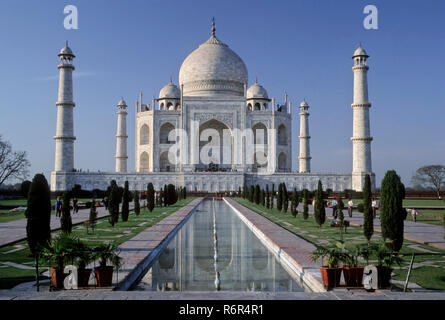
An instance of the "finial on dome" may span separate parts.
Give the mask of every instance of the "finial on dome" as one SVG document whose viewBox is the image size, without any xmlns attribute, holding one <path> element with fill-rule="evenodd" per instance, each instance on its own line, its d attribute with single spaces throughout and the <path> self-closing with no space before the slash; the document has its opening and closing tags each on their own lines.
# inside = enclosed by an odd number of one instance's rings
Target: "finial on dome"
<svg viewBox="0 0 445 320">
<path fill-rule="evenodd" d="M 170 74 L 170 83 L 172 83 L 172 76 Z"/>
<path fill-rule="evenodd" d="M 212 21 L 212 36 L 215 37 L 215 30 L 216 32 L 215 23 L 215 19 L 213 16 Z"/>
<path fill-rule="evenodd" d="M 68 47 L 68 40 L 66 40 L 66 47 Z"/>
<path fill-rule="evenodd" d="M 258 77 L 256 75 L 255 83 L 258 84 Z"/>
</svg>

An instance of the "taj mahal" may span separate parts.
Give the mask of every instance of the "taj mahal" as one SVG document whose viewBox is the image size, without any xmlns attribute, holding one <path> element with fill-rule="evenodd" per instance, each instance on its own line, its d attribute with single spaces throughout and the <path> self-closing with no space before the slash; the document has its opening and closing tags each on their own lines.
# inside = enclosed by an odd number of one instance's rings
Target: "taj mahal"
<svg viewBox="0 0 445 320">
<path fill-rule="evenodd" d="M 135 155 L 134 172 L 129 172 L 127 146 L 127 105 L 123 98 L 116 105 L 117 115 L 115 172 L 77 172 L 74 165 L 74 147 L 75 141 L 73 115 L 75 108 L 73 89 L 74 54 L 68 44 L 59 52 L 59 81 L 57 109 L 57 126 L 55 138 L 55 166 L 51 176 L 51 191 L 69 190 L 77 183 L 85 190 L 106 189 L 114 178 L 120 187 L 127 180 L 131 190 L 144 190 L 151 181 L 157 191 L 166 184 L 184 186 L 190 191 L 214 192 L 237 191 L 240 187 L 258 184 L 263 187 L 285 182 L 288 190 L 316 189 L 318 181 L 322 181 L 323 187 L 339 191 L 347 189 L 362 191 L 366 174 L 370 174 L 374 189 L 376 176 L 372 173 L 371 158 L 371 142 L 367 74 L 369 68 L 367 64 L 368 55 L 361 45 L 354 51 L 352 68 L 354 80 L 352 110 L 353 114 L 352 133 L 353 167 L 350 173 L 333 173 L 311 172 L 311 163 L 309 125 L 310 107 L 306 100 L 297 105 L 300 122 L 299 133 L 299 167 L 297 172 L 292 172 L 292 103 L 285 94 L 284 103 L 278 103 L 257 80 L 249 86 L 248 70 L 242 59 L 224 43 L 216 37 L 216 28 L 213 20 L 210 38 L 185 58 L 179 70 L 179 81 L 177 86 L 172 80 L 160 90 L 158 99 L 146 102 L 141 94 L 135 105 Z"/>
</svg>

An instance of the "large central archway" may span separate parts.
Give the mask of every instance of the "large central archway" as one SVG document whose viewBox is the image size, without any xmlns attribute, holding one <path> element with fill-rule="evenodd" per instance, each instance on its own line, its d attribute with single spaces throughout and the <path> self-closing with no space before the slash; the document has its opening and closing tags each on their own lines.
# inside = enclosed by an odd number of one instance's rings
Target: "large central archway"
<svg viewBox="0 0 445 320">
<path fill-rule="evenodd" d="M 222 122 L 214 119 L 212 119 L 201 124 L 199 128 L 199 163 L 197 166 L 198 171 L 205 171 L 209 170 L 214 171 L 229 171 L 232 169 L 233 157 L 233 140 L 230 128 Z"/>
</svg>

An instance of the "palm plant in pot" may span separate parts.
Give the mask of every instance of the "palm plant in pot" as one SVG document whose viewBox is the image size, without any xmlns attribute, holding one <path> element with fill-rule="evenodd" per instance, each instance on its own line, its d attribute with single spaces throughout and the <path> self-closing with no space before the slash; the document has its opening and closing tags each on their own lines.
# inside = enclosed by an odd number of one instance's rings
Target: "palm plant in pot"
<svg viewBox="0 0 445 320">
<path fill-rule="evenodd" d="M 364 266 L 360 265 L 359 261 L 359 257 L 364 257 L 367 261 L 369 257 L 367 251 L 360 247 L 361 246 L 357 246 L 352 249 L 346 250 L 348 251 L 344 254 L 344 258 L 345 266 L 344 264 L 343 269 L 346 285 L 348 287 L 361 287 L 362 285 L 363 274 L 364 270 Z"/>
<path fill-rule="evenodd" d="M 79 240 L 76 244 L 75 253 L 77 269 L 78 279 L 78 287 L 87 287 L 92 270 L 91 268 L 86 268 L 87 265 L 94 260 L 94 256 L 92 250 L 84 243 Z"/>
<path fill-rule="evenodd" d="M 40 257 L 49 265 L 54 266 L 50 268 L 52 285 L 58 289 L 62 289 L 64 286 L 64 268 L 66 264 L 71 262 L 75 257 L 77 238 L 64 234 L 60 234 L 59 236 L 49 241 L 41 247 Z"/>
<path fill-rule="evenodd" d="M 99 260 L 99 267 L 95 267 L 95 273 L 98 287 L 110 287 L 112 284 L 113 268 L 120 268 L 121 264 L 121 259 L 116 252 L 117 247 L 113 242 L 108 244 L 102 244 L 98 246 L 93 249 L 95 259 Z M 107 263 L 111 263 L 111 266 L 108 266 Z"/>
<path fill-rule="evenodd" d="M 383 243 L 375 249 L 378 261 L 377 272 L 378 270 L 378 288 L 387 288 L 391 286 L 390 282 L 392 270 L 392 266 L 395 264 L 401 265 L 402 259 L 391 251 L 390 251 L 385 243 Z"/>
<path fill-rule="evenodd" d="M 321 256 L 322 260 L 322 265 L 324 260 L 326 261 L 327 265 L 320 266 L 320 269 L 324 286 L 327 288 L 333 288 L 339 285 L 341 276 L 342 270 L 339 265 L 343 258 L 342 248 L 338 244 L 324 247 L 322 246 L 317 246 L 316 250 L 312 251 L 312 259 L 315 263 Z"/>
</svg>

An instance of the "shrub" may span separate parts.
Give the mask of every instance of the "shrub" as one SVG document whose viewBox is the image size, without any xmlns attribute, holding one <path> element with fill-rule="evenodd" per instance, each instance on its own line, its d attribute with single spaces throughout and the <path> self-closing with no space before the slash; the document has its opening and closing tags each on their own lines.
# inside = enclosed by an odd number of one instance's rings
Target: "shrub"
<svg viewBox="0 0 445 320">
<path fill-rule="evenodd" d="M 268 210 L 270 207 L 270 194 L 268 185 L 266 185 L 266 206 Z"/>
<path fill-rule="evenodd" d="M 257 205 L 260 204 L 260 188 L 258 184 L 256 184 L 254 191 L 254 198 L 255 202 Z"/>
<path fill-rule="evenodd" d="M 298 207 L 299 201 L 298 194 L 296 190 L 296 188 L 294 188 L 291 201 L 291 212 L 294 217 L 298 214 Z"/>
<path fill-rule="evenodd" d="M 140 211 L 140 205 L 139 192 L 137 191 L 135 191 L 134 202 L 134 211 L 137 217 L 138 215 L 139 217 Z"/>
<path fill-rule="evenodd" d="M 43 174 L 36 174 L 33 179 L 29 190 L 27 202 L 27 208 L 25 212 L 25 215 L 27 219 L 27 224 L 26 228 L 28 245 L 32 253 L 35 254 L 38 248 L 45 243 L 51 238 L 51 230 L 50 226 L 51 210 L 50 190 L 46 179 Z"/>
<path fill-rule="evenodd" d="M 287 213 L 289 204 L 289 196 L 285 183 L 283 183 L 283 209 L 284 213 Z"/>
<path fill-rule="evenodd" d="M 271 199 L 270 205 L 270 209 L 273 209 L 274 204 L 275 192 L 275 188 L 274 184 L 272 184 Z"/>
<path fill-rule="evenodd" d="M 364 213 L 364 205 L 363 203 L 359 203 L 357 206 L 358 213 L 359 212 Z"/>
<path fill-rule="evenodd" d="M 254 201 L 254 186 L 252 185 L 250 186 L 249 197 L 249 201 L 253 203 Z"/>
<path fill-rule="evenodd" d="M 261 189 L 260 194 L 260 200 L 262 201 L 260 201 L 262 206 L 265 206 L 265 194 L 263 189 Z"/>
</svg>

